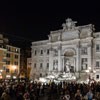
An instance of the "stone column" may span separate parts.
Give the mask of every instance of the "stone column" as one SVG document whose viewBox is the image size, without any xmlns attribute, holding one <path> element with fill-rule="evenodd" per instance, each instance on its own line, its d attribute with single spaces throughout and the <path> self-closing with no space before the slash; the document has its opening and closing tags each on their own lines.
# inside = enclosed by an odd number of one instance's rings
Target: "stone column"
<svg viewBox="0 0 100 100">
<path fill-rule="evenodd" d="M 50 50 L 49 59 L 49 71 L 52 71 L 53 69 L 53 51 L 51 46 Z"/>
<path fill-rule="evenodd" d="M 77 72 L 81 71 L 81 67 L 80 63 L 81 59 L 80 54 L 81 56 L 80 51 L 80 44 L 78 44 L 76 48 L 76 72 Z"/>
<path fill-rule="evenodd" d="M 92 52 L 91 43 L 89 43 L 88 46 L 87 55 L 88 53 L 88 67 L 91 67 L 91 71 L 93 69 L 92 66 Z"/>
<path fill-rule="evenodd" d="M 76 71 L 76 67 L 75 69 L 76 65 L 76 57 L 74 57 L 74 71 Z"/>
<path fill-rule="evenodd" d="M 64 71 L 64 55 L 62 58 L 62 62 L 61 71 Z"/>
<path fill-rule="evenodd" d="M 58 71 L 61 71 L 62 69 L 62 63 L 61 50 L 61 46 L 59 44 L 58 49 Z"/>
</svg>

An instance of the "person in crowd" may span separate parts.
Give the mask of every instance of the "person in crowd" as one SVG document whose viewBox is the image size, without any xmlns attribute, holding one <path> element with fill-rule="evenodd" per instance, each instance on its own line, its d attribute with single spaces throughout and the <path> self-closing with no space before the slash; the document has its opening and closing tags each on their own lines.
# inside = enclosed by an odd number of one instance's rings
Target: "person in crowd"
<svg viewBox="0 0 100 100">
<path fill-rule="evenodd" d="M 95 99 L 96 100 L 100 100 L 100 82 L 94 82 L 90 84 L 83 83 L 71 82 L 67 82 L 67 81 L 56 83 L 51 81 L 49 85 L 49 83 L 45 84 L 36 82 L 25 81 L 25 82 L 18 81 L 18 82 L 11 81 L 7 82 L 3 81 L 1 82 L 0 83 L 0 98 L 2 98 L 2 100 L 41 100 L 41 98 L 48 98 L 48 100 L 64 100 L 62 99 L 69 100 L 91 100 Z"/>
<path fill-rule="evenodd" d="M 82 100 L 82 94 L 81 94 L 79 89 L 78 89 L 75 95 L 75 100 Z"/>
<path fill-rule="evenodd" d="M 7 90 L 4 90 L 3 94 L 2 92 L 1 100 L 11 100 L 10 95 L 9 95 Z"/>
<path fill-rule="evenodd" d="M 91 88 L 87 94 L 87 98 L 88 100 L 92 100 L 93 98 L 93 94 L 91 90 Z"/>
<path fill-rule="evenodd" d="M 70 96 L 69 91 L 67 91 L 64 96 L 63 99 L 64 100 L 70 100 Z"/>
<path fill-rule="evenodd" d="M 26 93 L 25 91 L 23 98 L 25 99 L 23 100 L 30 100 L 30 95 L 28 91 L 26 89 Z"/>
<path fill-rule="evenodd" d="M 100 100 L 100 92 L 96 92 L 94 99 L 95 97 L 95 100 Z"/>
</svg>

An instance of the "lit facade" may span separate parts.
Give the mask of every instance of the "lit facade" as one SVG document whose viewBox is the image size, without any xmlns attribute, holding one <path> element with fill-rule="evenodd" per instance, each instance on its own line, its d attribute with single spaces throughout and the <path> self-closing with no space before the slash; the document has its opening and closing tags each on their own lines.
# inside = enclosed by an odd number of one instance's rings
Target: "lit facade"
<svg viewBox="0 0 100 100">
<path fill-rule="evenodd" d="M 6 76 L 4 69 L 6 65 L 6 54 L 7 50 L 3 48 L 0 48 L 0 79 L 1 79 Z"/>
<path fill-rule="evenodd" d="M 77 21 L 72 21 L 72 19 L 68 18 L 66 21 L 66 23 L 62 24 L 63 29 L 58 30 L 54 31 L 51 31 L 49 37 L 48 35 L 48 40 L 39 41 L 35 42 L 32 42 L 32 49 L 31 53 L 32 59 L 32 63 L 31 67 L 32 67 L 30 76 L 31 78 L 32 79 L 46 76 L 47 75 L 54 70 L 58 71 L 59 72 L 67 72 L 68 70 L 66 66 L 68 65 L 69 68 L 71 73 L 72 73 L 78 78 L 82 78 L 89 77 L 93 78 L 97 80 L 100 80 L 100 32 L 96 32 L 94 31 L 94 27 L 92 24 L 81 26 L 76 26 Z"/>
<path fill-rule="evenodd" d="M 17 78 L 19 73 L 19 72 L 20 68 L 19 70 L 20 66 L 20 48 L 19 48 L 9 45 L 6 46 L 7 51 L 6 58 L 6 78 Z"/>
<path fill-rule="evenodd" d="M 5 38 L 1 32 L 0 37 L 0 79 L 7 79 L 8 77 L 8 79 L 12 78 L 16 78 L 17 77 L 19 73 L 20 59 L 20 48 L 15 47 L 7 44 L 9 44 L 9 42 L 8 38 Z"/>
<path fill-rule="evenodd" d="M 8 43 L 9 42 L 7 38 L 3 37 L 2 33 L 1 35 L 0 33 L 0 79 L 7 77 L 6 76 L 6 69 L 5 71 L 6 65 L 6 57 L 7 51 L 6 46 Z"/>
</svg>

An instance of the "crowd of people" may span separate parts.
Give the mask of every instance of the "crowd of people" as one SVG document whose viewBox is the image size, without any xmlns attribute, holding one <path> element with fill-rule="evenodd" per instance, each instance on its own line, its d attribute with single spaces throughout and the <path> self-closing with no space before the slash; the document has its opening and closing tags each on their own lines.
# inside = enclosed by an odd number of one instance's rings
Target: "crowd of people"
<svg viewBox="0 0 100 100">
<path fill-rule="evenodd" d="M 100 82 L 95 82 L 90 84 L 89 82 L 89 84 L 73 82 L 65 82 L 65 81 L 58 83 L 50 82 L 45 84 L 41 83 L 26 81 L 28 82 L 23 81 L 21 82 L 17 82 L 13 81 L 15 82 L 10 81 L 8 82 L 3 81 L 1 82 L 0 83 L 0 99 L 3 100 L 100 100 Z M 48 97 L 44 99 L 41 98 L 44 97 Z"/>
</svg>

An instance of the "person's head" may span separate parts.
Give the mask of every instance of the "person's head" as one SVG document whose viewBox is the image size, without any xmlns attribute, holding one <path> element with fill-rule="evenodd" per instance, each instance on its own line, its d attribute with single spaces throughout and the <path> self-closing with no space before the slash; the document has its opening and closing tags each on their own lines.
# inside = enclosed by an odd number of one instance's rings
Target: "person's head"
<svg viewBox="0 0 100 100">
<path fill-rule="evenodd" d="M 78 88 L 77 93 L 80 93 L 80 90 Z"/>
</svg>

